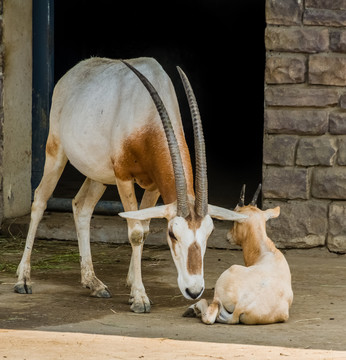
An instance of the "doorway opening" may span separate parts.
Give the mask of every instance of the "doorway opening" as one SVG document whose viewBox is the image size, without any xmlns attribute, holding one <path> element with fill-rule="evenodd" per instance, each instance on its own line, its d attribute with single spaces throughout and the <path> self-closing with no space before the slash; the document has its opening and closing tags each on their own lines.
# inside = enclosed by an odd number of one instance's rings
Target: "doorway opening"
<svg viewBox="0 0 346 360">
<path fill-rule="evenodd" d="M 54 84 L 67 71 L 81 60 L 94 56 L 114 58 L 127 58 L 147 56 L 156 58 L 171 77 L 177 93 L 187 140 L 193 161 L 193 140 L 190 114 L 182 85 L 175 65 L 181 66 L 189 77 L 197 98 L 203 122 L 207 154 L 209 189 L 209 202 L 218 206 L 234 207 L 238 201 L 241 185 L 246 182 L 249 196 L 261 181 L 262 168 L 263 117 L 265 52 L 264 41 L 265 15 L 265 0 L 252 0 L 245 2 L 231 2 L 227 0 L 177 1 L 165 4 L 164 9 L 160 0 L 123 2 L 115 2 L 111 0 L 101 0 L 96 3 L 90 0 L 83 1 L 83 7 L 77 2 L 61 0 L 54 2 Z M 73 198 L 84 181 L 84 176 L 68 164 L 54 193 L 55 198 Z M 109 186 L 102 199 L 109 201 L 120 200 L 115 186 Z"/>
</svg>

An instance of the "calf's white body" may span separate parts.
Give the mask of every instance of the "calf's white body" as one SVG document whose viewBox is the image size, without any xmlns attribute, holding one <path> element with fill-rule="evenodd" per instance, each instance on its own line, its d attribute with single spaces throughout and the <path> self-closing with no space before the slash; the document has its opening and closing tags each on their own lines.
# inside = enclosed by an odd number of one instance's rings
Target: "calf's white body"
<svg viewBox="0 0 346 360">
<path fill-rule="evenodd" d="M 267 324 L 286 321 L 289 317 L 289 309 L 293 300 L 293 294 L 291 284 L 291 275 L 288 263 L 281 251 L 277 249 L 266 233 L 265 224 L 268 219 L 279 216 L 280 211 L 279 207 L 263 211 L 253 205 L 237 206 L 236 211 L 248 218 L 237 220 L 227 236 L 242 247 L 245 266 L 233 265 L 221 274 L 215 285 L 214 297 L 210 306 L 204 298 L 190 308 L 184 316 L 200 315 L 203 322 L 210 325 L 216 322 L 231 324 Z"/>
</svg>

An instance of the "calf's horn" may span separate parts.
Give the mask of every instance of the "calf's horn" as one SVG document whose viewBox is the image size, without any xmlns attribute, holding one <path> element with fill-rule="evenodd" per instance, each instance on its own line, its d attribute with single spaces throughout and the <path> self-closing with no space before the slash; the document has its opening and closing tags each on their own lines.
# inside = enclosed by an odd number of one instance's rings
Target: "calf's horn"
<svg viewBox="0 0 346 360">
<path fill-rule="evenodd" d="M 240 195 L 240 197 L 239 201 L 237 205 L 239 207 L 243 207 L 244 205 L 245 198 L 245 194 L 246 184 L 243 184 Z"/>
<path fill-rule="evenodd" d="M 250 205 L 257 206 L 257 202 L 258 196 L 260 192 L 262 186 L 261 183 L 260 183 L 256 191 L 250 204 Z"/>
</svg>

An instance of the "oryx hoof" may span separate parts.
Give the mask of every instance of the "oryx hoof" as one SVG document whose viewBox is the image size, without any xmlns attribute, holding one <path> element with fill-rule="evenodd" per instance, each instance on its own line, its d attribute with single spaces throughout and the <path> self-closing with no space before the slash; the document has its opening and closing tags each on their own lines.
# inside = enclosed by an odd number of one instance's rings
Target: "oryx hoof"
<svg viewBox="0 0 346 360">
<path fill-rule="evenodd" d="M 130 308 L 133 312 L 138 313 L 149 313 L 151 309 L 151 302 L 147 296 L 143 296 L 138 300 L 139 299 L 135 300 L 134 298 L 130 298 L 129 303 L 131 303 L 132 304 Z"/>
<path fill-rule="evenodd" d="M 23 294 L 32 294 L 32 289 L 31 285 L 28 285 L 24 282 L 20 282 L 16 284 L 15 284 L 14 288 L 14 292 L 16 293 Z"/>
<path fill-rule="evenodd" d="M 91 293 L 92 298 L 93 297 L 102 298 L 111 298 L 112 296 L 109 290 L 107 289 L 109 288 L 103 288 L 105 289 L 96 290 Z"/>
<path fill-rule="evenodd" d="M 183 315 L 181 316 L 186 317 L 197 317 L 197 314 L 194 308 L 194 305 L 190 307 L 183 313 Z"/>
</svg>

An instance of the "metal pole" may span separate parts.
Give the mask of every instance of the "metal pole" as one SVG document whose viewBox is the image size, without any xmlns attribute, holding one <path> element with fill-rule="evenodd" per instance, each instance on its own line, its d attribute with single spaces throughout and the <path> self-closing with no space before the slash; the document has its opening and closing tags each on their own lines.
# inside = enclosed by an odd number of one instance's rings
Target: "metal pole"
<svg viewBox="0 0 346 360">
<path fill-rule="evenodd" d="M 51 102 L 51 98 L 54 86 L 54 0 L 33 0 L 33 78 L 32 107 L 32 177 L 31 181 L 32 189 L 32 195 L 42 178 L 45 158 L 45 146 L 49 128 L 49 113 Z"/>
<path fill-rule="evenodd" d="M 94 209 L 94 213 L 98 214 L 109 215 L 114 215 L 120 212 L 124 211 L 122 204 L 118 201 L 105 201 L 103 200 L 98 202 Z M 54 198 L 50 198 L 47 204 L 47 211 L 68 212 L 72 212 L 72 199 L 64 198 L 56 198 L 52 197 Z"/>
</svg>

